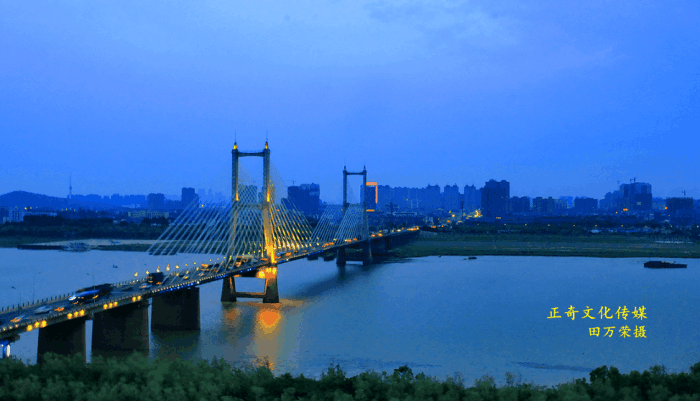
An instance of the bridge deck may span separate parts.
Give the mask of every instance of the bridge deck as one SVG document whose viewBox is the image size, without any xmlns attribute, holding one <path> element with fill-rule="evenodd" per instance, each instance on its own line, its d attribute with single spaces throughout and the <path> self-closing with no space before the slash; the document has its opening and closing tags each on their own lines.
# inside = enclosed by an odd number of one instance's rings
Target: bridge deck
<svg viewBox="0 0 700 401">
<path fill-rule="evenodd" d="M 0 343 L 14 341 L 19 334 L 84 316 L 91 317 L 94 313 L 131 303 L 139 302 L 165 292 L 174 291 L 223 279 L 227 277 L 244 275 L 253 273 L 264 267 L 269 267 L 269 261 L 256 261 L 237 267 L 216 265 L 209 271 L 200 270 L 199 268 L 167 273 L 160 285 L 149 285 L 146 278 L 112 284 L 111 293 L 85 303 L 73 305 L 68 299 L 69 295 L 40 300 L 28 306 L 0 311 Z M 349 240 L 339 244 L 323 244 L 283 255 L 277 261 L 277 265 L 314 255 L 345 248 L 356 247 L 365 241 Z M 401 236 L 410 234 L 413 229 L 404 229 L 396 232 L 374 235 L 370 241 Z"/>
</svg>

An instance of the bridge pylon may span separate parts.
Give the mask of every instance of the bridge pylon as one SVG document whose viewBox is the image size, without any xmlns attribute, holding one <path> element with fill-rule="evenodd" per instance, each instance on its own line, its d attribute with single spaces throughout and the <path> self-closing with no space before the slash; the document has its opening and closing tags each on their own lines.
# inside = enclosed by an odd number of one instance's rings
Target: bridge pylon
<svg viewBox="0 0 700 401">
<path fill-rule="evenodd" d="M 271 165 L 269 145 L 266 140 L 264 148 L 261 152 L 243 152 L 238 149 L 237 143 L 235 143 L 232 152 L 232 183 L 229 249 L 227 259 L 229 264 L 235 264 L 237 255 L 234 254 L 234 246 L 238 220 L 239 207 L 235 207 L 240 200 L 239 187 L 239 157 L 263 157 L 263 174 L 262 197 L 258 206 L 262 214 L 263 244 L 260 254 L 262 258 L 267 260 L 267 267 L 275 270 L 274 279 L 271 272 L 265 276 L 266 282 L 263 303 L 279 303 L 279 298 L 277 286 L 276 268 L 277 264 L 274 232 L 273 227 L 273 216 L 271 208 L 274 207 L 275 191 L 270 172 Z M 252 294 L 236 292 L 234 275 L 224 280 L 221 298 L 222 302 L 237 302 L 237 296 L 245 297 Z"/>
<path fill-rule="evenodd" d="M 366 196 L 361 193 L 362 203 L 362 226 L 361 228 L 363 257 L 362 261 L 364 266 L 371 264 L 372 262 L 371 246 L 368 225 L 367 204 Z M 365 166 L 362 172 L 348 172 L 346 167 L 344 165 L 343 174 L 343 204 L 341 221 L 344 218 L 350 205 L 347 199 L 347 179 L 348 175 L 363 175 L 363 180 L 362 191 L 365 190 L 367 183 L 367 171 Z M 345 248 L 340 248 L 337 253 L 336 264 L 339 266 L 345 266 L 347 259 Z"/>
</svg>

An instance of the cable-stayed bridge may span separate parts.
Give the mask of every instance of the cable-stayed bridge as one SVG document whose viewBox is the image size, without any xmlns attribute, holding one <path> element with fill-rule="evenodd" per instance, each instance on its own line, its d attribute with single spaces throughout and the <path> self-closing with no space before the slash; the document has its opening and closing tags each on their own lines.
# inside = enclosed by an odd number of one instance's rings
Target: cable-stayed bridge
<svg viewBox="0 0 700 401">
<path fill-rule="evenodd" d="M 149 322 L 148 307 L 152 305 L 150 327 L 154 330 L 199 330 L 199 285 L 222 279 L 221 302 L 234 302 L 239 298 L 261 298 L 263 303 L 279 303 L 277 272 L 279 265 L 301 258 L 315 259 L 322 255 L 326 259 L 335 258 L 338 266 L 344 266 L 348 259 L 359 260 L 366 265 L 372 263 L 372 245 L 387 248 L 405 241 L 417 233 L 417 227 L 369 232 L 365 202 L 353 203 L 348 202 L 348 175 L 362 175 L 364 189 L 367 181 L 367 171 L 353 172 L 343 171 L 343 204 L 328 205 L 313 229 L 302 213 L 286 199 L 287 189 L 270 159 L 270 150 L 267 142 L 263 150 L 251 152 L 240 151 L 235 143 L 232 151 L 230 200 L 207 203 L 193 201 L 149 248 L 149 254 L 167 256 L 170 261 L 145 277 L 86 288 L 72 293 L 0 309 L 0 342 L 2 357 L 9 356 L 10 346 L 24 332 L 39 330 L 38 360 L 48 352 L 86 355 L 86 319 L 93 319 L 92 340 L 93 350 L 147 350 L 149 346 Z M 243 157 L 258 157 L 263 159 L 262 187 L 259 193 L 256 183 L 240 161 Z M 265 280 L 264 292 L 236 292 L 235 277 L 257 277 Z M 345 251 L 354 247 L 352 257 Z"/>
</svg>

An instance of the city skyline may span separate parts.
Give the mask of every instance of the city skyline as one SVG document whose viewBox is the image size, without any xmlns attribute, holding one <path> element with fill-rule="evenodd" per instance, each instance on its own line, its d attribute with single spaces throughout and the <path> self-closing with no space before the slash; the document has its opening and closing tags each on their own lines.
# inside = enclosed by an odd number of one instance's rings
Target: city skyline
<svg viewBox="0 0 700 401">
<path fill-rule="evenodd" d="M 489 179 L 510 181 L 512 196 L 585 196 L 598 199 L 632 179 L 652 184 L 654 197 L 700 196 L 692 135 L 700 124 L 697 70 L 700 61 L 695 20 L 700 5 L 690 1 L 674 4 L 574 4 L 459 2 L 306 2 L 291 4 L 271 2 L 239 6 L 214 0 L 197 6 L 129 3 L 63 4 L 4 3 L 0 6 L 2 43 L 0 113 L 4 150 L 0 194 L 20 190 L 65 198 L 71 173 L 75 194 L 177 194 L 183 186 L 214 188 L 225 193 L 230 173 L 230 151 L 236 139 L 241 149 L 260 150 L 268 138 L 273 162 L 286 184 L 319 183 L 323 200 L 333 201 L 341 198 L 343 165 L 354 171 L 367 167 L 368 179 L 384 185 L 422 188 L 429 184 L 482 187 Z"/>
</svg>

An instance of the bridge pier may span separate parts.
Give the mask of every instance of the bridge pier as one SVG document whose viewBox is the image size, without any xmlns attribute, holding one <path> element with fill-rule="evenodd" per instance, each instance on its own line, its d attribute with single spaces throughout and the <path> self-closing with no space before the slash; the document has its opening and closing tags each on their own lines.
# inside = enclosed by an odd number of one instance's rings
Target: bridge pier
<svg viewBox="0 0 700 401">
<path fill-rule="evenodd" d="M 367 266 L 371 264 L 372 262 L 371 243 L 372 242 L 368 239 L 364 245 L 363 243 L 363 256 L 362 260 L 363 266 Z"/>
<path fill-rule="evenodd" d="M 129 304 L 115 308 L 102 311 L 94 314 L 93 320 L 92 337 L 92 347 L 93 353 L 101 351 L 149 351 L 148 300 L 143 301 Z"/>
<path fill-rule="evenodd" d="M 347 261 L 347 257 L 345 248 L 341 248 L 337 250 L 337 254 L 336 261 L 337 266 L 345 266 Z"/>
<path fill-rule="evenodd" d="M 384 238 L 383 240 L 386 252 L 392 249 L 391 242 L 390 238 Z"/>
<path fill-rule="evenodd" d="M 263 300 L 263 303 L 279 303 L 279 297 L 277 281 L 277 277 L 276 268 L 274 268 L 274 273 L 265 272 L 265 288 Z"/>
<path fill-rule="evenodd" d="M 200 330 L 200 308 L 199 287 L 192 287 L 176 291 L 169 292 L 153 297 L 151 323 L 151 329 L 158 330 Z"/>
<path fill-rule="evenodd" d="M 228 277 L 224 280 L 221 299 L 222 302 L 236 302 L 238 297 L 245 298 L 258 298 L 263 300 L 263 303 L 279 303 L 279 296 L 277 280 L 277 267 L 273 265 L 273 266 L 263 268 L 256 273 L 255 277 L 265 279 L 264 292 L 236 292 L 235 281 L 234 276 Z"/>
<path fill-rule="evenodd" d="M 223 279 L 222 287 L 221 302 L 237 302 L 235 282 L 234 276 L 230 276 Z"/>
<path fill-rule="evenodd" d="M 39 329 L 37 360 L 39 363 L 43 361 L 46 354 L 50 352 L 62 355 L 71 355 L 82 354 L 83 360 L 86 361 L 86 330 L 85 323 L 88 317 L 79 317 Z"/>
</svg>

